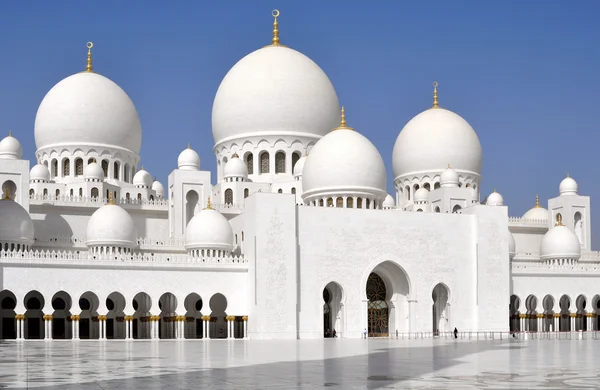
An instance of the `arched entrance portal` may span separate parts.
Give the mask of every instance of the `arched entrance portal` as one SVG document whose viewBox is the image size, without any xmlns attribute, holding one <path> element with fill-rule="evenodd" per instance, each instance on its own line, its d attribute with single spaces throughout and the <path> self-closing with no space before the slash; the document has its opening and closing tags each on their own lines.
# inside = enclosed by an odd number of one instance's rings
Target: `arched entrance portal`
<svg viewBox="0 0 600 390">
<path fill-rule="evenodd" d="M 439 283 L 434 287 L 432 292 L 433 306 L 432 305 L 433 328 L 434 335 L 450 331 L 449 316 L 449 291 L 446 285 Z"/>
<path fill-rule="evenodd" d="M 387 296 L 387 289 L 383 280 L 378 274 L 373 272 L 369 276 L 367 283 L 368 313 L 368 331 L 369 337 L 385 337 L 389 336 L 389 308 L 386 300 Z"/>
<path fill-rule="evenodd" d="M 335 282 L 329 282 L 323 290 L 322 297 L 323 295 L 323 327 L 324 337 L 341 337 L 343 329 L 343 307 L 342 300 L 343 292 L 341 286 Z"/>
</svg>

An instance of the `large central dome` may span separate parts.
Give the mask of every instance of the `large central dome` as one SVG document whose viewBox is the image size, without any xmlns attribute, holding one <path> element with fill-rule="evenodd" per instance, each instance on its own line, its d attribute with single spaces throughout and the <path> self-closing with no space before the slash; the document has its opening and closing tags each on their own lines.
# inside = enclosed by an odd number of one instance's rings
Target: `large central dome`
<svg viewBox="0 0 600 390">
<path fill-rule="evenodd" d="M 115 83 L 102 75 L 92 72 L 81 72 L 68 77 L 59 82 L 47 93 L 39 107 L 35 121 L 35 139 L 38 150 L 62 146 L 77 146 L 82 145 L 101 148 L 108 147 L 118 149 L 125 149 L 136 154 L 140 153 L 142 134 L 140 120 L 133 103 L 126 93 Z"/>
<path fill-rule="evenodd" d="M 298 51 L 276 44 L 259 49 L 242 58 L 227 74 L 221 83 L 215 97 L 212 114 L 212 128 L 215 144 L 244 136 L 259 135 L 283 135 L 287 134 L 323 136 L 336 126 L 339 116 L 339 102 L 335 91 L 328 77 L 316 63 Z"/>
</svg>

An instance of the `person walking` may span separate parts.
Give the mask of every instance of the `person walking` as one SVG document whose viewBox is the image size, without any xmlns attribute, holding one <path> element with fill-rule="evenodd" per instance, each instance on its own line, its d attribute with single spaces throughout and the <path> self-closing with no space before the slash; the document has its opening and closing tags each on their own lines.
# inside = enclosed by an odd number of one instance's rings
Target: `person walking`
<svg viewBox="0 0 600 390">
<path fill-rule="evenodd" d="M 455 339 L 459 338 L 458 337 L 458 331 L 456 327 L 455 327 L 453 332 L 454 334 Z"/>
</svg>

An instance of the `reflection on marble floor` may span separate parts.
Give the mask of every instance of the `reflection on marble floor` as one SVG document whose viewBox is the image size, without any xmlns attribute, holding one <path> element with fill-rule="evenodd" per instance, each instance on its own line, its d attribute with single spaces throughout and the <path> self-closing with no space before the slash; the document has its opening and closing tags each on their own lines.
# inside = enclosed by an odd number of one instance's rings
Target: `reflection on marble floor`
<svg viewBox="0 0 600 390">
<path fill-rule="evenodd" d="M 515 340 L 470 342 L 462 340 L 343 340 L 328 339 L 293 341 L 136 341 L 132 342 L 112 341 L 50 341 L 0 342 L 0 388 L 74 389 L 205 389 L 285 389 L 330 387 L 343 389 L 416 388 L 439 389 L 494 388 L 599 388 L 600 381 L 600 340 L 537 340 L 525 341 Z"/>
</svg>

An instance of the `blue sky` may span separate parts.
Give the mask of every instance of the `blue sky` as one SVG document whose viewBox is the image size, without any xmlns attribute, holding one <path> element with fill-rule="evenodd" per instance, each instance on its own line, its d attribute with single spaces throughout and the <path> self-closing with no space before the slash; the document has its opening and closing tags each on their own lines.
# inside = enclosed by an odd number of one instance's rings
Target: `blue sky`
<svg viewBox="0 0 600 390">
<path fill-rule="evenodd" d="M 176 167 L 177 154 L 190 143 L 200 153 L 203 169 L 216 169 L 212 151 L 211 112 L 214 95 L 222 78 L 240 58 L 270 42 L 273 8 L 281 9 L 280 36 L 283 43 L 308 55 L 327 73 L 347 110 L 349 124 L 368 137 L 379 148 L 388 169 L 388 192 L 393 192 L 391 165 L 392 146 L 400 130 L 412 117 L 431 105 L 431 81 L 439 81 L 440 105 L 461 114 L 477 131 L 484 151 L 482 198 L 495 188 L 504 195 L 511 216 L 520 216 L 534 204 L 536 193 L 543 201 L 558 194 L 558 184 L 568 171 L 579 183 L 581 193 L 594 197 L 600 190 L 598 179 L 598 100 L 600 60 L 598 18 L 600 3 L 592 1 L 565 2 L 553 1 L 469 1 L 373 2 L 311 1 L 104 1 L 100 2 L 62 1 L 13 1 L 3 0 L 0 15 L 0 135 L 11 129 L 23 144 L 26 158 L 34 160 L 33 122 L 39 103 L 53 84 L 85 67 L 86 41 L 94 41 L 94 69 L 119 84 L 135 102 L 143 125 L 142 161 L 148 171 L 165 184 L 170 171 Z M 593 227 L 595 248 L 600 247 L 600 230 Z M 600 222 L 600 208 L 592 204 L 592 218 Z"/>
</svg>

